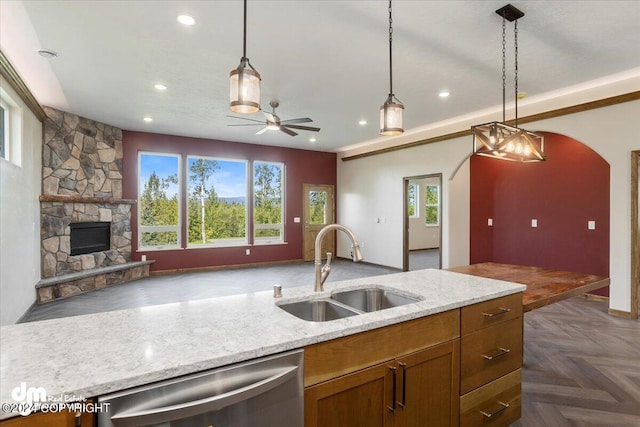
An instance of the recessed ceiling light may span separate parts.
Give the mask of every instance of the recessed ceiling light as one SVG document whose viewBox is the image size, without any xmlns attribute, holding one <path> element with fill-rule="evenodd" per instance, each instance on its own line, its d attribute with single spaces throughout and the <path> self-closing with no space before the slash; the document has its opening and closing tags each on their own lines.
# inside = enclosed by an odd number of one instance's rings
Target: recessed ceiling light
<svg viewBox="0 0 640 427">
<path fill-rule="evenodd" d="M 367 123 L 367 121 L 363 119 L 364 120 L 359 120 L 358 124 L 362 126 L 366 125 Z"/>
<path fill-rule="evenodd" d="M 38 54 L 43 57 L 49 59 L 56 58 L 58 55 L 58 53 L 52 50 L 48 49 L 41 49 L 37 50 Z"/>
<path fill-rule="evenodd" d="M 442 98 L 446 98 L 450 96 L 450 92 L 446 91 L 442 91 L 437 95 Z"/>
<path fill-rule="evenodd" d="M 308 140 L 311 142 L 316 142 L 316 138 L 312 137 Z"/>
<path fill-rule="evenodd" d="M 187 14 L 179 14 L 177 18 L 178 22 L 182 24 L 187 26 L 191 26 L 196 24 L 196 22 L 195 18 Z"/>
<path fill-rule="evenodd" d="M 165 91 L 167 88 L 167 86 L 163 84 L 157 83 L 159 84 L 155 84 L 154 87 L 155 89 L 161 91 Z"/>
<path fill-rule="evenodd" d="M 144 117 L 143 120 L 148 123 L 153 121 L 154 120 L 150 117 Z"/>
</svg>

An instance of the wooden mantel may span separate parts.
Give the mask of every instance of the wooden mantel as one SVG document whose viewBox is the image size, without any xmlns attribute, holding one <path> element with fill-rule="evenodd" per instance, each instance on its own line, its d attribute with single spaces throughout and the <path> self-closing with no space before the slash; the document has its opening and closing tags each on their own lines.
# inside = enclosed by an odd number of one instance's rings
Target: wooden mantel
<svg viewBox="0 0 640 427">
<path fill-rule="evenodd" d="M 51 202 L 74 203 L 106 204 L 127 204 L 132 205 L 137 203 L 137 199 L 116 199 L 112 198 L 90 197 L 72 196 L 50 195 L 43 195 L 39 196 L 39 202 Z"/>
<path fill-rule="evenodd" d="M 448 271 L 524 284 L 528 287 L 523 294 L 523 311 L 526 312 L 609 285 L 610 279 L 602 276 L 533 267 L 488 262 L 465 266 L 449 268 Z"/>
</svg>

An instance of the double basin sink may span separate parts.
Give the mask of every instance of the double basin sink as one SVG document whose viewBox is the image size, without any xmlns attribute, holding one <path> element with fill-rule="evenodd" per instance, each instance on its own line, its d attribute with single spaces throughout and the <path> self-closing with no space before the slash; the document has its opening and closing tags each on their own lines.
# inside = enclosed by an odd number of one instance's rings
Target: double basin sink
<svg viewBox="0 0 640 427">
<path fill-rule="evenodd" d="M 281 309 L 303 320 L 318 322 L 334 320 L 409 304 L 419 302 L 420 298 L 403 295 L 390 290 L 373 287 L 346 291 L 334 292 L 329 298 L 308 300 L 278 305 Z"/>
</svg>

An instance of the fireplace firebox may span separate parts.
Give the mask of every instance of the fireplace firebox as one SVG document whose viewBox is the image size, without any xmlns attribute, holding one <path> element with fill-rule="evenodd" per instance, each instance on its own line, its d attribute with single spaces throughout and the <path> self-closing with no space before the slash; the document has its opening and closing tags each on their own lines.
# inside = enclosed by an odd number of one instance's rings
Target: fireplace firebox
<svg viewBox="0 0 640 427">
<path fill-rule="evenodd" d="M 70 224 L 71 232 L 70 236 L 71 254 L 72 256 L 92 253 L 95 252 L 110 250 L 111 226 L 110 222 L 80 222 Z"/>
</svg>

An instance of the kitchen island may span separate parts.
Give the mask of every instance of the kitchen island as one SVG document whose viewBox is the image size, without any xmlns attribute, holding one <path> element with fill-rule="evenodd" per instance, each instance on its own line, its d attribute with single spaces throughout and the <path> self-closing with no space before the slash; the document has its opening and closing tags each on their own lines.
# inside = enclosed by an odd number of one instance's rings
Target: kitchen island
<svg viewBox="0 0 640 427">
<path fill-rule="evenodd" d="M 43 387 L 49 397 L 68 395 L 90 398 L 136 386 L 228 365 L 294 349 L 304 348 L 358 334 L 427 317 L 522 292 L 526 286 L 512 283 L 440 270 L 422 270 L 325 284 L 324 293 L 314 293 L 310 286 L 283 289 L 283 297 L 275 299 L 270 291 L 146 307 L 0 327 L 1 354 L 0 381 L 2 403 L 14 403 L 10 391 L 24 383 L 29 387 Z M 347 290 L 373 286 L 391 289 L 397 292 L 419 297 L 421 302 L 326 322 L 311 322 L 299 319 L 279 308 L 277 304 L 327 296 L 337 289 Z M 16 415 L 2 411 L 1 418 Z"/>
</svg>

